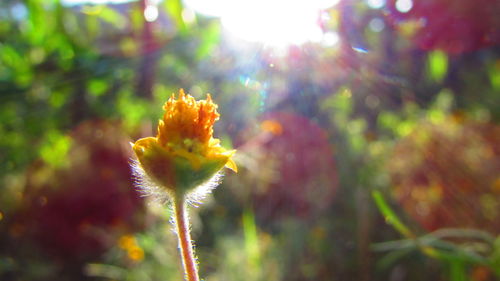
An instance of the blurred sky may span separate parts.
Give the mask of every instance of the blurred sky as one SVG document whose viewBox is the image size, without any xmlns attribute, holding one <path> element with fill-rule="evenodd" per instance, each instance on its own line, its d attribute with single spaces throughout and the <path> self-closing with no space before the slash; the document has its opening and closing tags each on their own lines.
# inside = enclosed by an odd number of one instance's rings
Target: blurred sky
<svg viewBox="0 0 500 281">
<path fill-rule="evenodd" d="M 220 18 L 224 29 L 230 34 L 245 41 L 262 43 L 267 46 L 282 48 L 292 45 L 298 45 L 308 42 L 320 42 L 326 45 L 335 45 L 338 40 L 337 34 L 323 33 L 319 25 L 319 19 L 322 15 L 322 11 L 338 3 L 338 0 L 312 0 L 308 1 L 264 0 L 255 0 L 251 1 L 245 0 L 184 0 L 185 6 L 192 11 L 208 16 Z M 134 0 L 62 0 L 65 5 L 92 4 L 114 4 L 130 2 Z M 152 8 L 162 1 L 158 0 L 145 1 L 147 6 Z M 145 16 L 148 21 L 154 21 L 157 17 L 151 17 L 150 13 L 151 9 L 145 9 Z M 378 0 L 376 4 L 383 5 L 384 0 Z"/>
<path fill-rule="evenodd" d="M 317 0 L 303 1 L 267 0 L 183 0 L 188 12 L 195 12 L 206 16 L 220 18 L 224 30 L 233 37 L 249 42 L 254 42 L 278 49 L 310 42 L 320 43 L 326 46 L 335 46 L 339 40 L 338 34 L 331 32 L 324 33 L 319 24 L 321 17 L 330 17 L 327 13 L 321 12 L 337 4 L 340 0 Z M 134 2 L 138 0 L 62 0 L 65 5 L 71 6 L 81 4 L 114 4 Z M 143 13 L 147 21 L 154 21 L 158 18 L 157 5 L 163 0 L 150 0 L 145 2 L 147 7 Z M 410 11 L 413 5 L 412 0 L 396 0 L 396 7 L 400 12 L 405 13 Z M 386 0 L 365 0 L 366 4 L 372 9 L 380 9 L 386 5 Z"/>
</svg>

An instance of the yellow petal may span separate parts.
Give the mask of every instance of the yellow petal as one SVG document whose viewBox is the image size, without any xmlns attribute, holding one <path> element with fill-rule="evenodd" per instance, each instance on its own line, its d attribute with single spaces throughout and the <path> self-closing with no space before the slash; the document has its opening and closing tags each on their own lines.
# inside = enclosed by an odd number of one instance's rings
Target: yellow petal
<svg viewBox="0 0 500 281">
<path fill-rule="evenodd" d="M 237 166 L 235 162 L 230 158 L 229 158 L 225 166 L 226 167 L 230 169 L 236 173 L 237 173 Z"/>
</svg>

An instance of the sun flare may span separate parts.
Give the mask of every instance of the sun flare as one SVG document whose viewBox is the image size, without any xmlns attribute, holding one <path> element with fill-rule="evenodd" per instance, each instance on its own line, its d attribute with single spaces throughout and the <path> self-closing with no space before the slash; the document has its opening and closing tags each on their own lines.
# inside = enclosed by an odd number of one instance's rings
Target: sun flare
<svg viewBox="0 0 500 281">
<path fill-rule="evenodd" d="M 272 0 L 256 0 L 252 1 L 238 0 L 214 0 L 210 1 L 196 0 L 185 0 L 187 6 L 199 13 L 211 16 L 220 17 L 222 25 L 227 33 L 235 37 L 248 41 L 261 43 L 268 46 L 277 47 L 285 47 L 291 45 L 298 45 L 307 42 L 319 42 L 323 40 L 323 32 L 319 26 L 318 21 L 322 10 L 330 7 L 336 4 L 339 0 L 322 0 L 300 1 Z"/>
</svg>

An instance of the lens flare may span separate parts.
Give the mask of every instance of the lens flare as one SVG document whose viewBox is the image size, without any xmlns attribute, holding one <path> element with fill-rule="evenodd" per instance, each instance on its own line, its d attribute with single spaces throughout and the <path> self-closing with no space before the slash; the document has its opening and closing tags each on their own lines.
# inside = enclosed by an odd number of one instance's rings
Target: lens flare
<svg viewBox="0 0 500 281">
<path fill-rule="evenodd" d="M 252 1 L 238 0 L 229 1 L 221 0 L 206 1 L 194 0 L 186 0 L 186 5 L 199 13 L 211 16 L 220 17 L 224 29 L 230 34 L 246 41 L 254 42 L 258 42 L 268 46 L 277 47 L 285 47 L 291 45 L 298 45 L 307 42 L 321 42 L 323 39 L 323 33 L 318 23 L 319 18 L 322 10 L 337 4 L 338 0 L 291 1 L 281 0 L 256 0 Z"/>
</svg>

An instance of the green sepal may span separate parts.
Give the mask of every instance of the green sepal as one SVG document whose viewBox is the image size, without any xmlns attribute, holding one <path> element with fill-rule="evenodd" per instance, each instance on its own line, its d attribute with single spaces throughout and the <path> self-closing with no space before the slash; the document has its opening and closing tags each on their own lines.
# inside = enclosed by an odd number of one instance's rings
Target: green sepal
<svg viewBox="0 0 500 281">
<path fill-rule="evenodd" d="M 136 147 L 135 151 L 140 163 L 146 174 L 160 186 L 173 195 L 178 196 L 183 196 L 212 178 L 224 167 L 227 162 L 229 157 L 225 156 L 210 158 L 199 156 L 199 164 L 195 165 L 185 157 L 175 155 L 155 142 L 153 138 L 145 139 L 141 145 Z"/>
</svg>

